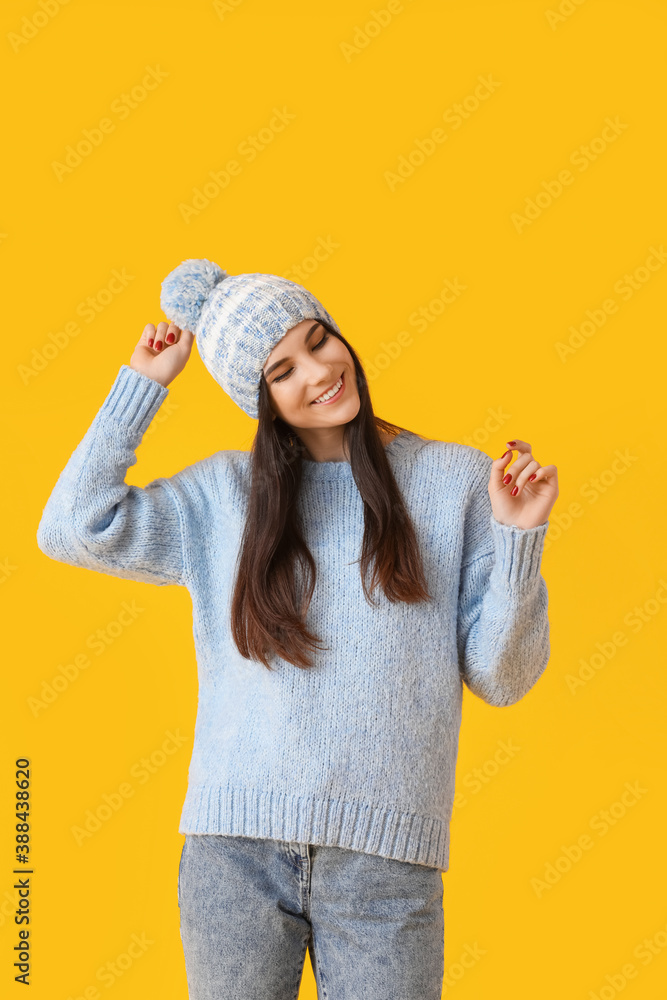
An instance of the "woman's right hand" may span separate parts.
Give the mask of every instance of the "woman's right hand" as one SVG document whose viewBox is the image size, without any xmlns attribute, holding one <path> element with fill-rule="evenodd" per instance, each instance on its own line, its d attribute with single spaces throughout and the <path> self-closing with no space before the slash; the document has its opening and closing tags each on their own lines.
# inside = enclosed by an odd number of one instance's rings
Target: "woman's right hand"
<svg viewBox="0 0 667 1000">
<path fill-rule="evenodd" d="M 166 387 L 184 368 L 190 356 L 194 340 L 194 334 L 186 329 L 181 330 L 176 323 L 158 322 L 157 328 L 151 323 L 147 324 L 133 353 L 129 365 L 132 369 L 153 379 Z M 166 338 L 172 335 L 174 339 L 169 343 Z"/>
</svg>

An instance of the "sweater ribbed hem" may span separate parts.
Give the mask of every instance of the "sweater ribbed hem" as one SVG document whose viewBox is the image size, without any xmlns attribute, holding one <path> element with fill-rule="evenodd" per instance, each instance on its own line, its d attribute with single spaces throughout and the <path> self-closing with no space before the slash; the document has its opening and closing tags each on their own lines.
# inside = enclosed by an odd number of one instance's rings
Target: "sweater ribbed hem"
<svg viewBox="0 0 667 1000">
<path fill-rule="evenodd" d="M 123 363 L 109 393 L 99 410 L 103 416 L 113 418 L 117 423 L 121 423 L 133 434 L 142 437 L 169 391 L 167 387 L 128 366 Z"/>
<path fill-rule="evenodd" d="M 340 847 L 445 870 L 449 867 L 449 825 L 435 818 L 400 812 L 387 807 L 372 807 L 356 801 L 326 800 L 253 789 L 216 786 L 194 786 L 188 788 L 179 824 L 179 834 L 220 834 Z"/>
<path fill-rule="evenodd" d="M 498 569 L 513 591 L 519 591 L 535 584 L 541 578 L 541 562 L 545 539 L 549 525 L 548 521 L 536 527 L 523 529 L 512 525 L 507 525 L 497 521 L 492 513 L 490 517 L 496 561 Z"/>
</svg>

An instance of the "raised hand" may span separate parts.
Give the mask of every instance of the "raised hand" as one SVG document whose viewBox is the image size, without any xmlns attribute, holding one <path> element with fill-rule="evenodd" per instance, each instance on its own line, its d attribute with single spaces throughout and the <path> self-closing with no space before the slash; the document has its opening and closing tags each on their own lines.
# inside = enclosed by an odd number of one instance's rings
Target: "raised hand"
<svg viewBox="0 0 667 1000">
<path fill-rule="evenodd" d="M 166 387 L 184 368 L 190 356 L 194 340 L 194 334 L 186 329 L 181 330 L 176 323 L 158 322 L 157 328 L 151 323 L 147 324 L 133 353 L 129 365 L 133 369 L 153 379 Z"/>
<path fill-rule="evenodd" d="M 511 448 L 493 462 L 488 488 L 494 517 L 498 522 L 526 529 L 536 527 L 545 523 L 559 494 L 557 470 L 555 465 L 541 466 L 532 454 L 531 445 L 523 440 L 512 440 L 507 443 Z M 514 450 L 519 453 L 509 471 L 505 472 Z"/>
</svg>

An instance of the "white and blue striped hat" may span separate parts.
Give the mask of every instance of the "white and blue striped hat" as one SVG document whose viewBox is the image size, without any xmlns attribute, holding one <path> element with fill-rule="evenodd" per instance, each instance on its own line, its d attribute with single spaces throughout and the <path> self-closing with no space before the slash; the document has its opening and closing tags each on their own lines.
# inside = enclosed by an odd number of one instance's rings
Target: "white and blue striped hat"
<svg viewBox="0 0 667 1000">
<path fill-rule="evenodd" d="M 316 298 L 302 286 L 280 276 L 260 273 L 229 275 L 216 264 L 206 259 L 187 259 L 175 268 L 162 282 L 161 307 L 165 315 L 179 327 L 195 334 L 199 353 L 210 374 L 241 409 L 254 419 L 258 416 L 259 384 L 266 359 L 277 344 L 290 329 L 305 319 L 316 319 L 327 323 L 340 333 L 336 323 Z"/>
</svg>

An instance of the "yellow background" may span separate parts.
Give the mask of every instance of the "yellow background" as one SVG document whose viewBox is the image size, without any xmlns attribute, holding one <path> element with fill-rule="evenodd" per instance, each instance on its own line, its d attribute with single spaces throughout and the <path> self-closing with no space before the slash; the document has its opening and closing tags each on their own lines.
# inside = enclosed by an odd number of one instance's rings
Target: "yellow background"
<svg viewBox="0 0 667 1000">
<path fill-rule="evenodd" d="M 512 437 L 528 440 L 539 463 L 558 466 L 560 496 L 552 512 L 543 563 L 550 599 L 553 655 L 537 688 L 515 707 L 496 709 L 465 693 L 449 870 L 444 877 L 446 994 L 461 998 L 662 997 L 667 975 L 664 839 L 666 551 L 664 537 L 665 266 L 651 253 L 667 246 L 664 46 L 667 4 L 645 1 L 538 2 L 268 3 L 89 2 L 72 0 L 47 17 L 35 0 L 3 4 L 3 202 L 0 235 L 4 285 L 2 559 L 3 646 L 0 976 L 4 996 L 24 995 L 14 981 L 13 760 L 32 758 L 32 993 L 35 1000 L 88 996 L 186 998 L 187 988 L 178 921 L 177 870 L 183 837 L 177 832 L 194 729 L 198 685 L 187 590 L 134 583 L 50 561 L 36 547 L 41 508 L 147 323 L 160 321 L 160 282 L 182 259 L 207 256 L 229 271 L 302 275 L 367 364 L 378 368 L 370 387 L 376 413 L 425 436 L 471 443 L 497 458 Z M 143 441 L 127 481 L 143 485 L 223 448 L 250 448 L 256 425 L 215 385 L 195 351 Z M 87 650 L 92 663 L 37 716 L 28 703 L 78 654 Z M 127 780 L 135 793 L 79 847 L 71 831 Z M 105 117 L 114 126 L 78 165 L 59 177 L 55 164 Z M 183 208 L 231 158 L 242 170 L 187 221 Z M 391 175 L 437 127 L 447 135 L 404 181 L 391 186 Z M 97 972 L 126 951 L 134 933 L 153 942 L 120 976 L 102 981 Z M 136 765 L 159 750 L 169 731 L 186 739 L 142 782 Z M 150 66 L 167 75 L 126 113 L 118 110 Z M 519 227 L 515 219 L 568 168 L 573 179 Z M 573 333 L 612 298 L 617 310 L 576 338 Z M 117 633 L 100 656 L 90 651 L 89 637 L 107 628 Z M 568 867 L 565 852 L 587 833 L 592 847 Z M 295 115 L 281 131 L 267 132 L 276 107 Z M 133 276 L 119 293 L 104 294 L 115 270 Z M 444 308 L 440 295 L 448 279 L 466 290 Z M 239 152 L 253 134 L 265 140 L 252 162 Z M 114 630 L 125 601 L 140 610 L 132 623 Z M 317 996 L 308 957 L 300 996 Z M 427 328 L 416 330 L 411 316 L 431 303 Z M 394 10 L 389 23 L 376 31 L 372 12 Z M 88 321 L 81 306 L 91 296 L 102 308 Z M 491 77 L 494 92 L 474 98 L 480 79 Z M 607 810 L 615 822 L 603 833 L 596 820 Z M 477 946 L 484 954 L 467 967 L 460 960 Z M 636 782 L 643 792 L 631 802 L 621 796 Z M 498 756 L 502 742 L 517 748 L 510 759 Z M 548 889 L 537 884 L 561 868 Z M 78 334 L 58 337 L 74 321 Z"/>
</svg>

